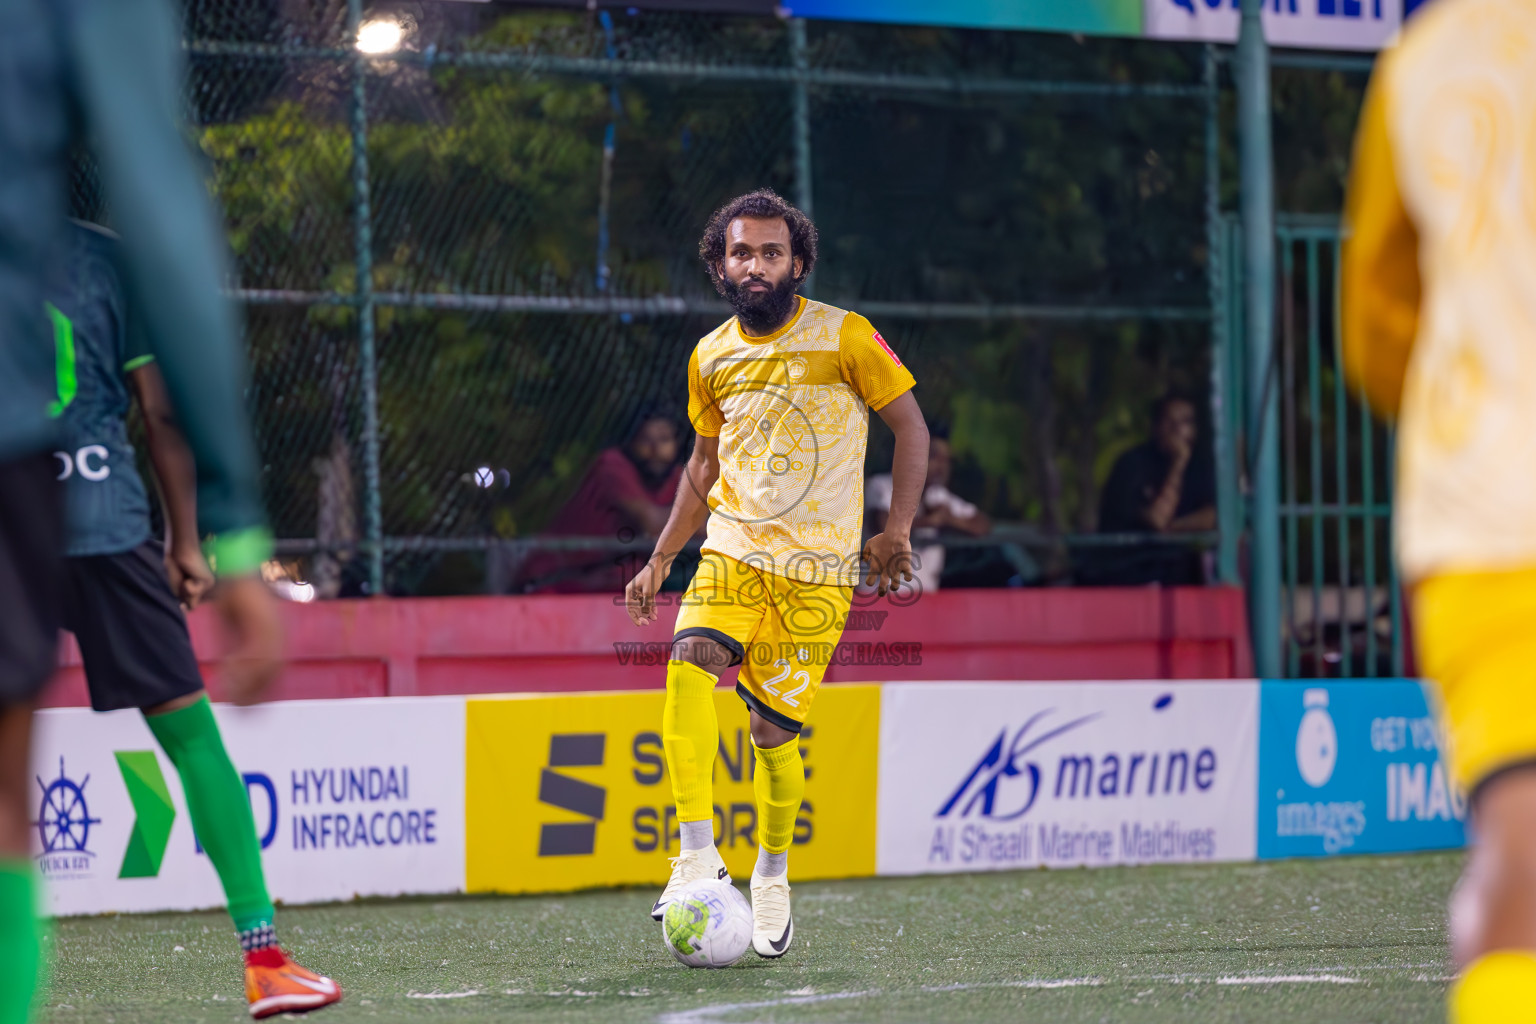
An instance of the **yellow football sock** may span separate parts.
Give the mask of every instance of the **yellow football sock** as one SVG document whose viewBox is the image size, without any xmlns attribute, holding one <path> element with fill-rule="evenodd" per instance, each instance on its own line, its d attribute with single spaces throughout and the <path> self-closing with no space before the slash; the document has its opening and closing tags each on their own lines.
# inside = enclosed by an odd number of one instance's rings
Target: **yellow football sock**
<svg viewBox="0 0 1536 1024">
<path fill-rule="evenodd" d="M 682 661 L 673 660 L 668 662 L 667 691 L 663 714 L 663 743 L 679 820 L 684 822 L 713 820 L 712 774 L 716 750 L 719 742 L 713 691 L 719 679 L 701 668 Z"/>
<path fill-rule="evenodd" d="M 1451 1024 L 1514 1024 L 1536 1021 L 1536 955 L 1522 951 L 1504 950 L 1484 955 L 1468 966 L 1454 984 L 1449 995 L 1449 1017 Z"/>
<path fill-rule="evenodd" d="M 754 776 L 754 788 L 759 818 L 759 848 L 771 854 L 785 853 L 791 844 L 795 821 L 805 792 L 805 771 L 799 748 L 799 737 L 777 747 L 764 749 L 753 746 L 758 769 Z"/>
</svg>

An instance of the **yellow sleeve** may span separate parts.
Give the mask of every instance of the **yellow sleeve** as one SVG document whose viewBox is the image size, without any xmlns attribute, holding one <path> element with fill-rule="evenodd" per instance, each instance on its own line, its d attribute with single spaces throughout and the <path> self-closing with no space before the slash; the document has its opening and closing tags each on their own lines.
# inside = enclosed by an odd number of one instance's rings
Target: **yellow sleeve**
<svg viewBox="0 0 1536 1024">
<path fill-rule="evenodd" d="M 839 338 L 839 360 L 842 377 L 871 409 L 878 410 L 915 386 L 915 380 L 894 352 L 867 319 L 850 311 L 843 320 Z"/>
<path fill-rule="evenodd" d="M 1390 65 L 1384 54 L 1368 89 L 1357 133 L 1345 209 L 1345 232 L 1341 263 L 1341 317 L 1344 369 L 1347 378 L 1362 391 L 1377 414 L 1394 418 L 1398 413 L 1406 371 L 1417 330 L 1421 289 L 1417 232 L 1403 204 L 1393 158 L 1387 117 Z"/>
<path fill-rule="evenodd" d="M 698 352 L 696 347 L 690 356 L 688 367 L 688 414 L 691 425 L 698 435 L 711 437 L 718 436 L 724 424 L 723 414 L 700 370 Z"/>
</svg>

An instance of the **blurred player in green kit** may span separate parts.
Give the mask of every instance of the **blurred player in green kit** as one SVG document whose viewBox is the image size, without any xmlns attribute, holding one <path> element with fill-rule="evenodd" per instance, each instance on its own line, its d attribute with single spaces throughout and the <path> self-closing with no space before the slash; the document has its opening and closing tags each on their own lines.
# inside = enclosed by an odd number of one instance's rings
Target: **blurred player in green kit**
<svg viewBox="0 0 1536 1024">
<path fill-rule="evenodd" d="M 227 692 L 239 702 L 257 700 L 281 667 L 281 631 L 274 598 L 257 575 L 272 546 L 261 508 L 255 447 L 242 410 L 245 369 L 230 308 L 217 294 L 226 261 L 199 167 L 177 127 L 182 71 L 177 27 L 170 0 L 0 0 L 0 269 L 0 953 L 0 1024 L 27 1021 L 41 970 L 36 891 L 30 852 L 28 749 L 34 700 L 52 673 L 67 578 L 59 466 L 51 453 L 60 449 L 62 392 L 69 390 L 43 310 L 47 285 L 61 269 L 68 245 L 65 196 L 69 152 L 84 137 L 100 158 L 106 191 L 123 234 L 122 289 L 141 322 L 196 463 L 198 533 L 206 537 L 220 581 L 213 598 L 231 637 L 224 675 Z"/>
<path fill-rule="evenodd" d="M 62 274 L 49 290 L 48 312 L 55 333 L 58 394 L 52 407 L 63 425 L 63 447 L 53 454 L 67 497 L 63 624 L 78 640 L 94 709 L 138 708 L 179 773 L 195 833 L 219 875 L 246 963 L 247 1000 L 253 1017 L 316 1009 L 341 999 L 340 986 L 291 962 L 277 943 L 273 906 L 264 882 L 260 846 L 243 781 L 227 753 L 200 676 L 181 606 L 195 607 L 214 582 L 198 543 L 194 461 L 175 420 L 155 359 L 129 313 L 118 270 L 117 236 L 93 225 L 71 222 Z M 133 397 L 139 402 L 167 525 L 165 546 L 151 538 L 148 500 L 128 439 L 125 418 Z"/>
</svg>

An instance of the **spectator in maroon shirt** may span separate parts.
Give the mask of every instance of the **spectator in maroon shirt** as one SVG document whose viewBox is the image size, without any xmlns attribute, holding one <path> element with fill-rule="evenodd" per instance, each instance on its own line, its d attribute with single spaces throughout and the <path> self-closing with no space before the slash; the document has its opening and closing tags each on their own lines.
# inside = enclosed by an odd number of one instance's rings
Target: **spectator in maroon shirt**
<svg viewBox="0 0 1536 1024">
<path fill-rule="evenodd" d="M 627 543 L 639 537 L 655 537 L 665 524 L 682 475 L 679 430 L 675 420 L 664 410 L 650 406 L 636 415 L 623 445 L 605 449 L 598 456 L 573 495 L 551 521 L 541 537 L 584 537 L 610 539 Z M 523 592 L 562 593 L 589 593 L 623 589 L 622 552 L 594 550 L 540 551 L 528 557 L 519 574 Z"/>
</svg>

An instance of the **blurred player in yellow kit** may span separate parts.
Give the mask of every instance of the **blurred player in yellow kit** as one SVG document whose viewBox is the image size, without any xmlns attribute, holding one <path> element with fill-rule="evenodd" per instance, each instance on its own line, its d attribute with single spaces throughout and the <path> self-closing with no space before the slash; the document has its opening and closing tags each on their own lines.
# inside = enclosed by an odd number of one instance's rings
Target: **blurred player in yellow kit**
<svg viewBox="0 0 1536 1024">
<path fill-rule="evenodd" d="M 708 520 L 703 559 L 681 604 L 668 671 L 662 738 L 680 821 L 681 852 L 651 915 L 659 920 L 679 888 L 702 878 L 730 878 L 714 843 L 712 772 L 719 739 L 712 693 L 722 669 L 741 664 L 737 692 L 748 706 L 754 751 L 759 853 L 751 881 L 754 950 L 767 959 L 784 955 L 793 938 L 786 856 L 806 784 L 798 737 L 843 628 L 859 576 L 868 409 L 875 409 L 896 434 L 892 504 L 886 528 L 863 549 L 880 592 L 910 578 L 910 531 L 927 469 L 928 437 L 909 371 L 865 318 L 796 294 L 816 263 L 816 230 L 806 215 L 769 190 L 734 198 L 711 217 L 699 250 L 713 281 L 737 314 L 700 341 L 688 364 L 689 415 L 698 437 L 669 519 L 650 560 L 628 585 L 626 599 L 633 621 L 643 625 L 655 619 L 654 595 L 686 541 Z"/>
<path fill-rule="evenodd" d="M 1398 418 L 1397 553 L 1410 583 L 1422 672 L 1440 686 L 1451 770 L 1471 796 L 1474 848 L 1451 909 L 1452 942 L 1461 973 L 1450 995 L 1450 1018 L 1461 1023 L 1536 1021 L 1536 395 L 1536 4 L 1526 0 L 1441 0 L 1423 10 L 1379 60 L 1359 126 L 1347 207 L 1342 287 L 1345 368 L 1380 413 Z"/>
</svg>

